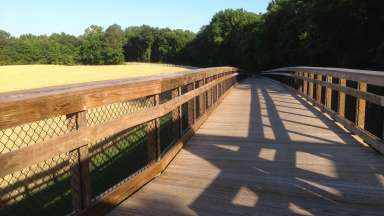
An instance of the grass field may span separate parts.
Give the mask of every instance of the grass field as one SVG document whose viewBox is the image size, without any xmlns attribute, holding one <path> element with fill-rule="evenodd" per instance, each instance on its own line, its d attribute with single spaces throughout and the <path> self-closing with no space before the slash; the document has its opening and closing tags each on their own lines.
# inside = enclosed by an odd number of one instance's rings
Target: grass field
<svg viewBox="0 0 384 216">
<path fill-rule="evenodd" d="M 124 78 L 152 75 L 162 73 L 166 73 L 177 72 L 187 70 L 186 68 L 169 65 L 155 64 L 149 64 L 131 63 L 126 65 L 84 66 L 74 66 L 52 65 L 22 65 L 0 66 L 0 92 L 5 92 L 43 87 L 77 83 Z"/>
</svg>

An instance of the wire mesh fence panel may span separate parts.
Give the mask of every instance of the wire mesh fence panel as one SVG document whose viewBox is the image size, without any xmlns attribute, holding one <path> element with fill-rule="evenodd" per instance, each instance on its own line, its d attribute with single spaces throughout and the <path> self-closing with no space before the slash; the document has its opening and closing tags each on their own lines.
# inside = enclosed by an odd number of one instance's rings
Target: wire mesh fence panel
<svg viewBox="0 0 384 216">
<path fill-rule="evenodd" d="M 51 138 L 60 136 L 70 132 L 74 128 L 68 128 L 69 122 L 70 120 L 67 119 L 66 116 L 59 116 L 42 120 L 25 124 L 18 126 L 10 128 L 2 129 L 0 131 L 0 154 L 9 152 L 23 148 L 46 140 Z"/>
<path fill-rule="evenodd" d="M 366 101 L 366 111 L 365 115 L 366 115 L 365 129 L 376 136 L 382 139 L 383 139 L 384 133 L 384 107 L 376 104 L 374 104 L 368 101 Z M 367 90 L 369 92 L 377 95 L 384 96 L 384 87 L 372 85 L 368 85 Z"/>
<path fill-rule="evenodd" d="M 184 105 L 183 103 L 181 107 L 182 115 L 182 126 L 181 124 L 182 129 L 182 133 L 185 133 L 189 127 L 190 122 L 189 121 L 189 115 L 190 115 L 188 107 L 188 103 L 184 103 Z"/>
<path fill-rule="evenodd" d="M 166 103 L 167 101 L 171 100 L 174 92 L 175 91 L 178 89 L 173 89 L 171 90 L 170 90 L 163 92 L 159 94 L 160 104 Z"/>
<path fill-rule="evenodd" d="M 182 130 L 183 134 L 187 129 L 190 128 L 193 123 L 193 111 L 194 113 L 193 106 L 193 101 L 194 101 L 193 99 L 183 104 L 181 108 L 182 114 Z M 192 83 L 182 86 L 181 90 L 181 94 L 184 94 L 194 89 L 194 85 L 195 84 Z"/>
<path fill-rule="evenodd" d="M 160 152 L 163 153 L 172 146 L 173 143 L 179 138 L 180 132 L 180 117 L 179 108 L 177 108 L 172 111 L 168 113 L 160 118 Z M 179 96 L 179 89 L 177 88 L 162 93 L 161 95 L 160 93 L 160 104 L 164 103 L 169 100 L 173 98 L 175 98 Z"/>
<path fill-rule="evenodd" d="M 331 109 L 336 112 L 338 112 L 339 102 L 339 94 L 337 90 L 332 90 L 331 101 L 332 101 L 331 104 Z M 339 78 L 333 77 L 332 82 L 332 83 L 337 85 L 338 83 L 339 85 Z"/>
<path fill-rule="evenodd" d="M 346 95 L 345 104 L 345 117 L 350 121 L 355 123 L 356 118 L 356 114 L 357 98 L 348 94 Z M 358 83 L 354 81 L 347 80 L 346 86 L 350 88 L 357 89 Z"/>
<path fill-rule="evenodd" d="M 166 152 L 179 137 L 179 118 L 178 109 L 175 109 L 175 110 L 165 115 L 160 118 L 160 143 L 161 153 L 162 153 Z"/>
<path fill-rule="evenodd" d="M 133 100 L 106 105 L 94 108 L 88 110 L 87 115 L 87 125 L 91 127 L 100 124 L 116 119 L 125 115 L 130 114 L 137 112 L 143 111 L 148 108 L 154 106 L 154 96 L 145 97 Z"/>
<path fill-rule="evenodd" d="M 196 115 L 196 119 L 199 119 L 204 113 L 204 93 L 195 97 L 195 103 Z M 199 88 L 199 87 L 203 86 L 203 80 L 201 80 L 196 82 L 195 83 L 195 88 Z"/>
<path fill-rule="evenodd" d="M 112 189 L 122 181 L 147 165 L 154 159 L 150 157 L 152 150 L 147 144 L 149 140 L 155 138 L 150 136 L 155 136 L 155 133 L 151 132 L 155 129 L 154 121 L 151 121 L 132 128 L 110 137 L 101 140 L 90 147 L 90 170 L 92 190 L 92 197 L 94 198 L 102 195 Z"/>
<path fill-rule="evenodd" d="M 0 192 L 1 202 L 0 215 L 66 215 L 72 211 L 72 202 L 70 178 L 70 159 L 68 154 L 63 154 L 54 157 L 51 159 L 36 164 L 13 173 L 4 177 L 0 178 Z"/>
<path fill-rule="evenodd" d="M 57 215 L 64 215 L 72 211 L 71 205 L 70 182 L 70 167 L 68 154 L 62 154 L 12 173 L 0 178 L 0 215 L 50 215 L 53 211 Z M 10 128 L 0 130 L 0 155 L 17 150 L 46 141 L 52 138 L 61 136 L 71 132 L 76 129 L 70 126 L 72 120 L 64 116 L 59 116 L 33 122 Z"/>
<path fill-rule="evenodd" d="M 93 198 L 100 196 L 109 191 L 114 186 L 134 173 L 149 163 L 153 159 L 149 157 L 149 150 L 146 144 L 148 141 L 148 134 L 155 136 L 150 131 L 154 130 L 154 123 L 150 121 L 124 131 L 109 137 L 104 138 L 90 145 L 90 173 L 92 193 Z M 111 104 L 98 107 L 88 110 L 87 115 L 87 126 L 93 126 L 105 123 L 137 112 L 141 112 L 155 105 L 155 96 L 146 96 L 138 99 Z M 103 178 L 103 176 L 108 176 L 108 178 Z"/>
</svg>

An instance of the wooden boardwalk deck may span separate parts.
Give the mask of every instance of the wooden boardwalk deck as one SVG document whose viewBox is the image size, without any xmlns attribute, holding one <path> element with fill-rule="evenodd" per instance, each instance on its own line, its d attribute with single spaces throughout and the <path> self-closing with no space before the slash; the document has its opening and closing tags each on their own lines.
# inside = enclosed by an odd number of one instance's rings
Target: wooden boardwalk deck
<svg viewBox="0 0 384 216">
<path fill-rule="evenodd" d="M 384 158 L 370 148 L 358 143 L 350 134 L 337 126 L 334 122 L 296 95 L 292 94 L 283 87 L 267 79 L 249 79 L 233 89 L 178 155 L 163 174 L 159 176 L 113 210 L 109 215 L 243 215 L 384 215 Z"/>
</svg>

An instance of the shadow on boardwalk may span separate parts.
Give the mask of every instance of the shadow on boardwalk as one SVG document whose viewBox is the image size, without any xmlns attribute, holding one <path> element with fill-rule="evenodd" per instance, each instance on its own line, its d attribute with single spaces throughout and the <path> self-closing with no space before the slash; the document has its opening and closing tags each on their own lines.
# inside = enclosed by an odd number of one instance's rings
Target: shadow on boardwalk
<svg viewBox="0 0 384 216">
<path fill-rule="evenodd" d="M 248 79 L 233 90 L 192 139 L 189 144 L 175 159 L 163 175 L 157 178 L 112 211 L 110 215 L 132 214 L 145 215 L 382 215 L 384 211 L 384 162 L 382 156 L 372 150 L 357 143 L 349 133 L 338 127 L 334 122 L 297 96 L 289 93 L 284 87 L 266 79 Z"/>
</svg>

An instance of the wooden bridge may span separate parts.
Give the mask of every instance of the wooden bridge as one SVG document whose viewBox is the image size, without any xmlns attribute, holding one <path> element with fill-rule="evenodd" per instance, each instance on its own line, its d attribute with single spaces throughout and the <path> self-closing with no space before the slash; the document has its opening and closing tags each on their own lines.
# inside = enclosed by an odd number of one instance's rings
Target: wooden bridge
<svg viewBox="0 0 384 216">
<path fill-rule="evenodd" d="M 100 215 L 334 215 L 382 215 L 384 211 L 383 109 L 384 103 L 384 73 L 338 69 L 295 67 L 269 71 L 260 76 L 240 79 L 236 68 L 212 68 L 170 76 L 163 76 L 149 80 L 106 82 L 86 86 L 74 86 L 70 88 L 41 90 L 37 100 L 34 93 L 22 93 L 15 99 L 5 95 L 0 110 L 2 114 L 0 123 L 6 134 L 21 133 L 12 127 L 50 117 L 47 113 L 56 112 L 52 121 L 69 121 L 62 125 L 75 127 L 69 132 L 55 136 L 36 144 L 10 150 L 0 154 L 0 163 L 5 165 L 0 175 L 9 182 L 2 189 L 2 201 L 7 212 L 17 212 L 12 206 L 18 205 L 14 193 L 6 187 L 20 182 L 34 186 L 47 184 L 33 175 L 50 176 L 53 165 L 46 163 L 45 174 L 33 171 L 29 181 L 25 178 L 13 180 L 19 171 L 61 153 L 72 158 L 75 151 L 75 159 L 68 159 L 68 188 L 53 189 L 71 192 L 68 199 L 73 208 L 66 211 L 71 214 Z M 74 93 L 79 97 L 65 101 L 65 105 L 46 110 L 41 109 L 41 103 L 54 104 Z M 26 112 L 16 107 L 16 102 L 23 99 L 29 108 Z M 52 213 L 53 206 L 36 212 Z M 71 108 L 80 98 L 81 108 Z M 129 102 L 129 111 L 121 112 L 126 106 L 125 101 Z M 56 119 L 60 114 L 65 114 L 66 118 Z M 34 114 L 25 117 L 25 112 Z M 134 95 L 125 93 L 134 91 Z"/>
<path fill-rule="evenodd" d="M 381 215 L 384 211 L 384 158 L 371 149 L 364 146 L 354 139 L 351 134 L 337 126 L 335 122 L 281 85 L 267 79 L 251 78 L 234 87 L 228 95 L 171 163 L 165 172 L 140 190 L 113 210 L 109 215 L 285 215 L 289 214 L 316 215 Z"/>
</svg>

